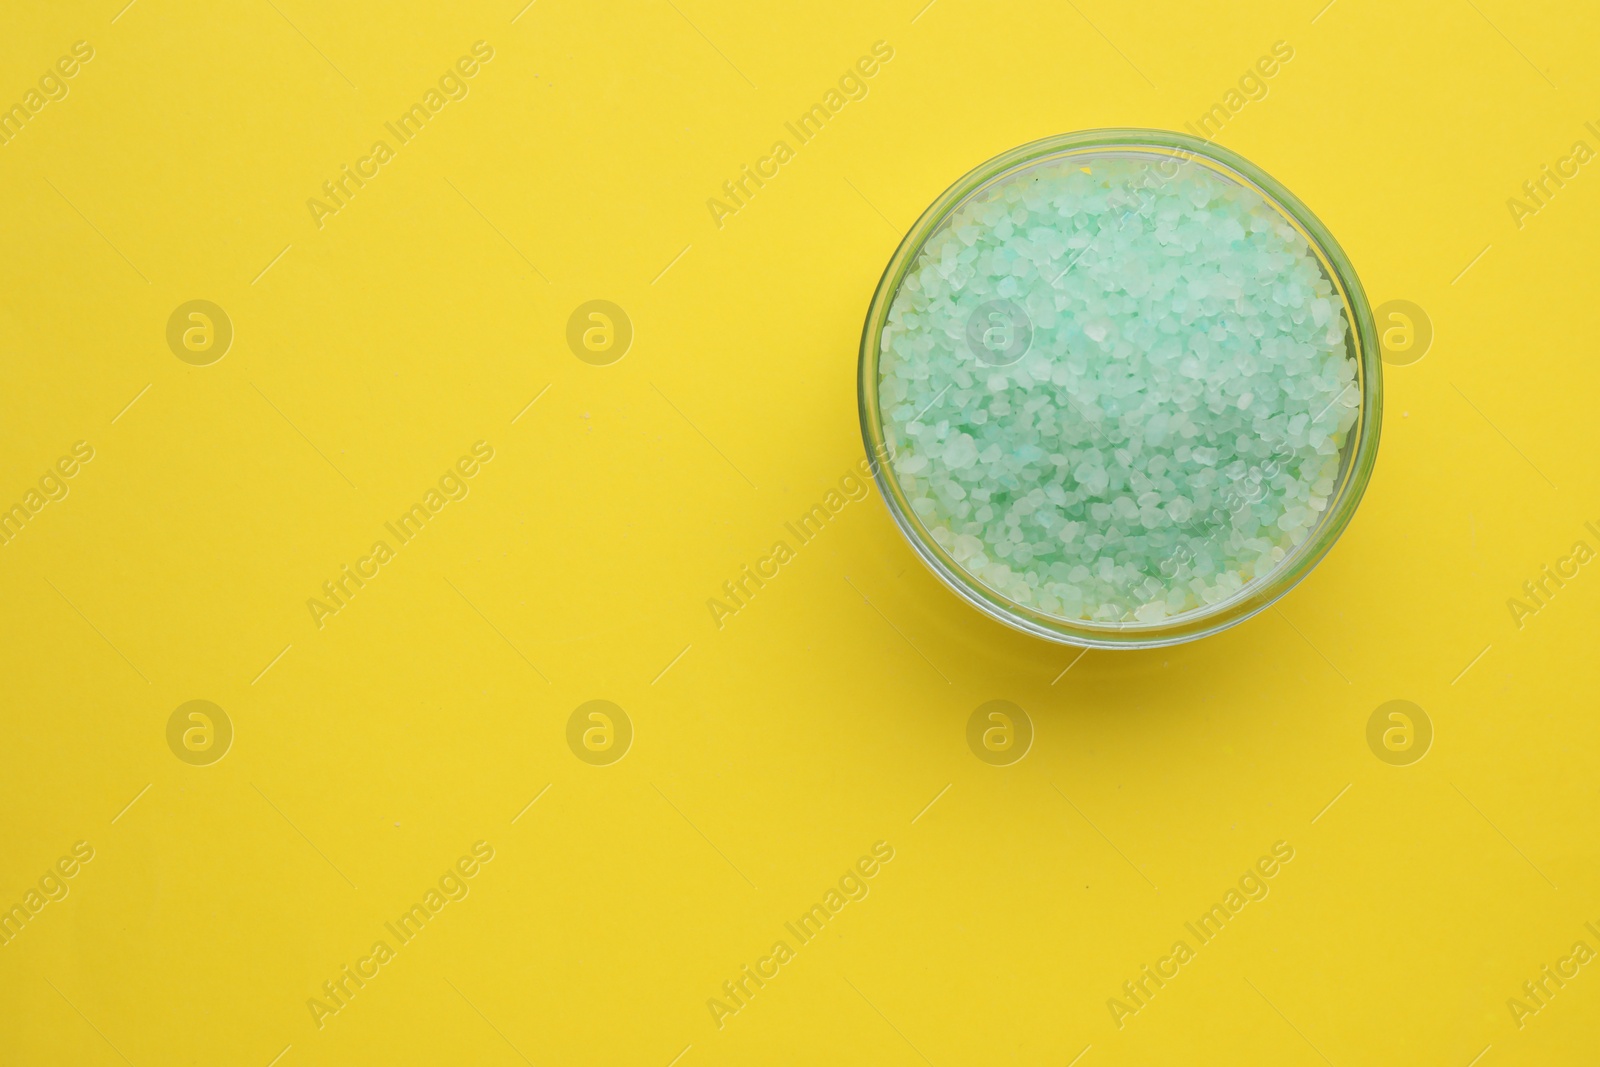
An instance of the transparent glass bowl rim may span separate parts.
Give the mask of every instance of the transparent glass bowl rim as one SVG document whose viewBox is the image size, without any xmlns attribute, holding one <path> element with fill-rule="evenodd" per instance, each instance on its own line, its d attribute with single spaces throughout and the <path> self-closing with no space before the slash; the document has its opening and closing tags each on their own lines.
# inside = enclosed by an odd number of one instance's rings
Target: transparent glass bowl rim
<svg viewBox="0 0 1600 1067">
<path fill-rule="evenodd" d="M 860 348 L 858 402 L 863 437 L 878 486 L 899 528 L 926 565 L 954 592 L 987 615 L 1011 627 L 1054 642 L 1097 648 L 1152 648 L 1187 642 L 1226 629 L 1265 609 L 1299 583 L 1326 554 L 1349 523 L 1369 481 L 1376 459 L 1382 412 L 1381 355 L 1371 308 L 1352 264 L 1330 232 L 1300 199 L 1260 168 L 1236 153 L 1208 141 L 1173 131 L 1125 128 L 1081 131 L 1044 138 L 1000 154 L 974 168 L 945 190 L 923 213 L 901 241 L 881 277 L 866 316 Z M 881 335 L 894 297 L 924 245 L 957 208 L 985 189 L 1028 167 L 1062 157 L 1129 154 L 1191 160 L 1257 192 L 1303 235 L 1342 301 L 1348 324 L 1347 345 L 1356 365 L 1360 405 L 1342 453 L 1339 481 L 1319 522 L 1273 571 L 1222 601 L 1153 623 L 1068 620 L 1018 603 L 979 582 L 947 554 L 918 519 L 892 471 L 878 404 Z"/>
</svg>

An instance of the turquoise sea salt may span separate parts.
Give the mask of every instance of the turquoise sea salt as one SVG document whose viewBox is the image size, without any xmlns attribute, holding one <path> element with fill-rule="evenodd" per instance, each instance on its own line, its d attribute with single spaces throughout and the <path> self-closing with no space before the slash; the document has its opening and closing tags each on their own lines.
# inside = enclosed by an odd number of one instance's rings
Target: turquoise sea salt
<svg viewBox="0 0 1600 1067">
<path fill-rule="evenodd" d="M 1226 600 L 1277 567 L 1317 524 L 1338 481 L 1341 452 L 1361 402 L 1343 305 L 1304 237 L 1257 192 L 1196 163 L 1145 159 L 1130 153 L 1044 163 L 1013 173 L 962 204 L 926 243 L 894 295 L 882 337 L 879 399 L 893 472 L 921 523 L 961 568 L 982 584 L 1017 603 L 1063 619 L 1152 623 Z"/>
</svg>

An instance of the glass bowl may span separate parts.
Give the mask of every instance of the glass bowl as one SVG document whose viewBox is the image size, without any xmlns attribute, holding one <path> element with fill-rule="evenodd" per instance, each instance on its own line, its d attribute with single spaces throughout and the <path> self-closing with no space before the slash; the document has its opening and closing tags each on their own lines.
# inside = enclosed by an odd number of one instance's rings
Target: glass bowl
<svg viewBox="0 0 1600 1067">
<path fill-rule="evenodd" d="M 878 484 L 894 518 L 916 553 L 947 586 L 982 612 L 1011 627 L 1059 643 L 1098 648 L 1147 648 L 1176 644 L 1218 632 L 1266 608 L 1304 578 L 1325 555 L 1348 524 L 1364 492 L 1375 463 L 1381 419 L 1381 357 L 1371 310 L 1353 267 L 1330 233 L 1301 201 L 1261 169 L 1227 149 L 1185 134 L 1159 130 L 1109 129 L 1059 135 L 1023 145 L 981 164 L 952 185 L 922 214 L 890 259 L 869 307 L 862 336 L 859 370 L 859 409 L 863 436 Z M 1315 258 L 1345 320 L 1344 345 L 1355 376 L 1337 400 L 1356 411 L 1339 452 L 1338 470 L 1322 511 L 1298 543 L 1282 551 L 1282 558 L 1226 596 L 1158 619 L 1076 617 L 1015 600 L 965 568 L 933 535 L 913 507 L 896 473 L 892 446 L 880 406 L 881 348 L 895 298 L 929 241 L 947 227 L 958 210 L 996 195 L 1023 171 L 1069 163 L 1091 173 L 1094 162 L 1114 160 L 1140 162 L 1142 171 L 1170 180 L 1192 164 L 1204 167 L 1212 176 L 1251 190 L 1303 238 Z"/>
</svg>

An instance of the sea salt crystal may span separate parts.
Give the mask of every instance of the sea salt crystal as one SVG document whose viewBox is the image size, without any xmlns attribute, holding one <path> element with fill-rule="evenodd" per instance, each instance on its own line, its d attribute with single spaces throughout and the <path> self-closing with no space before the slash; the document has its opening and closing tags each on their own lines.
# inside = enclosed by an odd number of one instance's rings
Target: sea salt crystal
<svg viewBox="0 0 1600 1067">
<path fill-rule="evenodd" d="M 1107 156 L 1037 165 L 1001 180 L 962 206 L 925 243 L 892 300 L 879 360 L 881 409 L 894 472 L 930 534 L 975 580 L 1021 604 L 1064 619 L 1155 623 L 1225 600 L 1270 573 L 1324 516 L 1359 402 L 1344 305 L 1303 236 L 1255 191 L 1188 162 L 1169 175 L 1132 156 Z"/>
</svg>

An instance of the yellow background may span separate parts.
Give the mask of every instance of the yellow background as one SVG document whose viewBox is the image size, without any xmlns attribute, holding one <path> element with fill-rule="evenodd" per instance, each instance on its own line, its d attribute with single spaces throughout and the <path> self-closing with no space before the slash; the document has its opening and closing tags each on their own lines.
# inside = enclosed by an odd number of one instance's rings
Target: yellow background
<svg viewBox="0 0 1600 1067">
<path fill-rule="evenodd" d="M 0 907 L 13 905 L 79 839 L 96 855 L 0 954 L 0 1062 L 8 1064 L 513 1064 L 994 1063 L 1579 1064 L 1600 1039 L 1600 967 L 1590 964 L 1519 1030 L 1505 1002 L 1600 922 L 1593 651 L 1600 582 L 1589 565 L 1519 630 L 1505 604 L 1598 521 L 1594 268 L 1600 181 L 1588 166 L 1519 230 L 1504 203 L 1600 120 L 1595 11 L 1575 2 L 1038 4 L 906 3 L 369 4 L 106 2 L 13 6 L 0 39 L 0 103 L 19 99 L 80 38 L 96 55 L 0 154 L 5 243 L 0 263 L 0 502 L 10 506 L 79 439 L 96 455 L 0 554 L 4 711 L 0 764 Z M 861 458 L 854 381 L 860 323 L 885 261 L 919 211 L 966 169 L 1016 144 L 1071 129 L 1194 122 L 1280 39 L 1296 54 L 1218 138 L 1295 190 L 1339 238 L 1374 302 L 1415 300 L 1437 330 L 1426 359 L 1385 371 L 1387 401 L 1378 469 L 1355 520 L 1326 561 L 1276 608 L 1223 635 L 1163 652 L 1084 654 L 1012 633 L 962 605 L 917 562 L 877 497 L 850 506 L 719 631 L 705 605 Z M 469 88 L 319 230 L 305 204 L 481 38 L 496 50 Z M 479 839 L 497 850 L 469 887 L 320 1030 L 306 1004 Z M 496 458 L 323 629 L 305 605 L 479 439 Z M 896 857 L 745 1009 L 717 1028 L 706 1005 L 880 839 Z M 704 204 L 881 39 L 895 58 L 720 230 Z M 1121 1030 L 1106 1005 L 1280 839 L 1296 857 Z M 965 744 L 968 715 L 993 698 L 1017 702 L 1035 724 L 1032 750 L 1009 768 L 981 763 Z M 620 363 L 591 367 L 566 348 L 567 316 L 591 298 L 626 308 L 636 337 Z M 636 737 L 620 763 L 586 766 L 565 744 L 567 716 L 591 698 L 625 708 Z M 220 363 L 190 367 L 166 347 L 167 316 L 192 298 L 223 306 L 236 336 Z M 1425 708 L 1436 737 L 1420 763 L 1389 767 L 1366 746 L 1367 717 L 1390 698 Z M 236 736 L 220 763 L 190 767 L 166 747 L 167 717 L 191 698 L 225 708 Z"/>
</svg>

